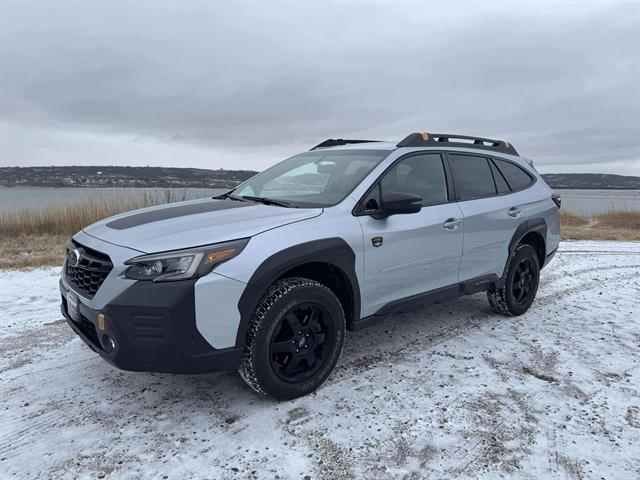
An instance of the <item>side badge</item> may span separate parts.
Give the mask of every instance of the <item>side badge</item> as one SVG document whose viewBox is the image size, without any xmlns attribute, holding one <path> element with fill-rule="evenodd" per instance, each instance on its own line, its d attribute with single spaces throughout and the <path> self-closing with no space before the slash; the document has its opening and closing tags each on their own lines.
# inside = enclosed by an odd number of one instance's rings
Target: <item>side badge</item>
<svg viewBox="0 0 640 480">
<path fill-rule="evenodd" d="M 371 238 L 372 243 L 374 247 L 378 247 L 382 246 L 383 242 L 383 237 L 379 236 L 378 236 Z"/>
</svg>

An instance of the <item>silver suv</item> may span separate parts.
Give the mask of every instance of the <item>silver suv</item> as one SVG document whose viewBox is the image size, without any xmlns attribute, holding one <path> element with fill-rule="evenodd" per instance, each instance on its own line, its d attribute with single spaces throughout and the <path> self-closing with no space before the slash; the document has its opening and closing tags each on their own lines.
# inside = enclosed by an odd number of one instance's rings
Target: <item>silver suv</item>
<svg viewBox="0 0 640 480">
<path fill-rule="evenodd" d="M 526 313 L 536 296 L 540 270 L 550 261 L 559 244 L 559 200 L 536 171 L 508 142 L 460 135 L 413 133 L 398 143 L 358 140 L 329 140 L 273 166 L 219 197 L 159 206 L 121 214 L 93 224 L 72 237 L 60 282 L 63 314 L 74 331 L 109 363 L 126 370 L 184 373 L 237 369 L 253 390 L 282 400 L 310 393 L 326 380 L 338 360 L 347 330 L 355 332 L 387 316 L 463 295 L 486 291 L 492 309 L 506 316 Z"/>
</svg>

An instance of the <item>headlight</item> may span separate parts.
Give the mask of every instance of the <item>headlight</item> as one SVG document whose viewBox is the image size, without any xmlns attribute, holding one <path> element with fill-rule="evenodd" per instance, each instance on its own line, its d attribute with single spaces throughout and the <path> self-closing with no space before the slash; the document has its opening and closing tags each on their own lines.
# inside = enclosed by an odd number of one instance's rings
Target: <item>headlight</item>
<svg viewBox="0 0 640 480">
<path fill-rule="evenodd" d="M 149 280 L 157 282 L 181 280 L 205 275 L 218 265 L 238 255 L 246 245 L 249 239 L 238 240 L 185 250 L 181 250 L 150 255 L 144 255 L 130 259 L 125 264 L 131 266 L 123 273 L 126 278 L 138 280 Z"/>
</svg>

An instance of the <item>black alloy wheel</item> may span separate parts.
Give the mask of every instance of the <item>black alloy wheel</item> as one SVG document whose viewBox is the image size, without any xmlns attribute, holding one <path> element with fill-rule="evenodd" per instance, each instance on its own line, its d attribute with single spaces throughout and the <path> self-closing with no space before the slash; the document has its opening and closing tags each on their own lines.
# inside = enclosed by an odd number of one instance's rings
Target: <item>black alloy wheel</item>
<svg viewBox="0 0 640 480">
<path fill-rule="evenodd" d="M 510 316 L 523 315 L 531 306 L 537 293 L 540 276 L 540 262 L 537 252 L 531 245 L 521 244 L 515 250 L 509 260 L 505 277 L 500 287 L 493 286 L 488 289 L 487 296 L 490 306 L 495 312 Z"/>
<path fill-rule="evenodd" d="M 513 298 L 517 305 L 525 305 L 533 292 L 534 280 L 533 273 L 534 269 L 531 258 L 525 257 L 520 261 L 516 267 L 513 277 L 512 285 L 511 286 Z"/>
<path fill-rule="evenodd" d="M 304 303 L 295 307 L 283 316 L 271 340 L 270 351 L 270 361 L 272 369 L 279 378 L 287 382 L 297 383 L 302 382 L 314 376 L 317 371 L 325 364 L 334 341 L 334 331 L 331 321 L 327 321 L 329 313 L 320 305 L 312 303 Z"/>
<path fill-rule="evenodd" d="M 238 371 L 249 386 L 258 392 L 279 400 L 287 400 L 305 395 L 315 390 L 328 378 L 337 362 L 343 346 L 346 327 L 346 319 L 341 303 L 333 291 L 317 281 L 300 277 L 292 277 L 279 280 L 270 287 L 258 304 L 249 323 L 244 354 Z"/>
</svg>

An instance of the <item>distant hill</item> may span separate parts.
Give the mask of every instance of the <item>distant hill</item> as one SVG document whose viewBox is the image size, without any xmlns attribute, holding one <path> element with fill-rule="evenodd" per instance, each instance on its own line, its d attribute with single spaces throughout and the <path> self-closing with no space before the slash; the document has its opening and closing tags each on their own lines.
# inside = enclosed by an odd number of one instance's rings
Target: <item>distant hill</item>
<svg viewBox="0 0 640 480">
<path fill-rule="evenodd" d="M 570 174 L 543 174 L 542 176 L 551 188 L 566 189 L 640 189 L 640 177 L 634 176 L 627 176 L 608 174 L 578 174 L 572 173 Z"/>
<path fill-rule="evenodd" d="M 52 167 L 0 167 L 0 186 L 9 187 L 23 186 L 36 187 L 130 187 L 187 188 L 231 188 L 258 173 L 250 170 L 215 170 L 188 168 L 142 167 L 102 166 L 72 166 Z M 640 189 L 640 177 L 605 174 L 544 174 L 543 177 L 552 188 L 565 189 Z"/>
<path fill-rule="evenodd" d="M 57 167 L 0 167 L 0 186 L 13 187 L 19 186 L 42 187 L 151 187 L 170 188 L 232 188 L 258 172 L 247 170 L 213 170 L 189 168 L 141 167 L 103 166 L 71 166 Z"/>
</svg>

